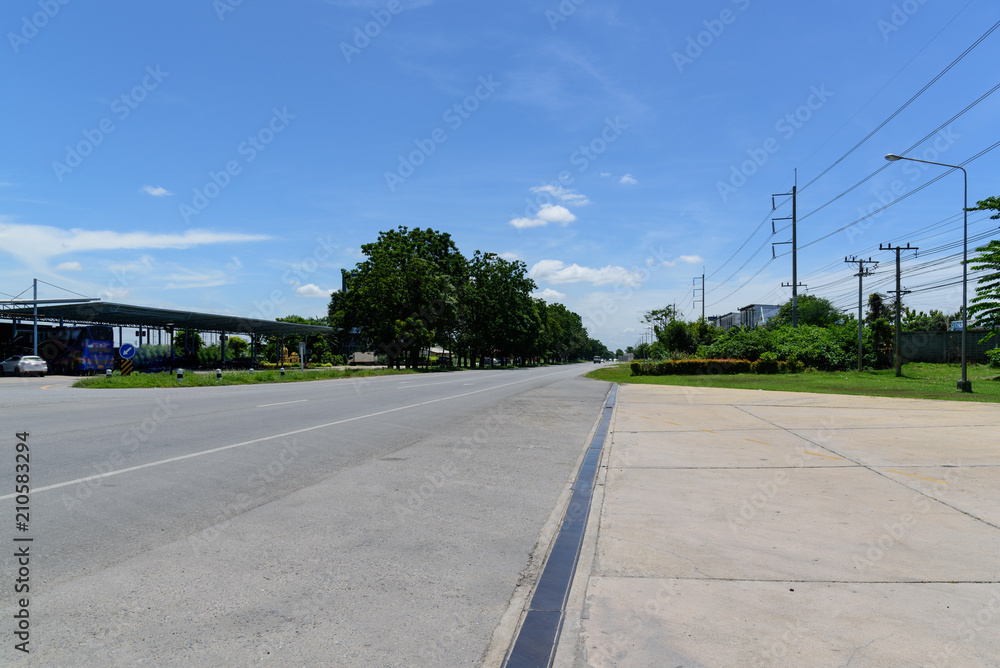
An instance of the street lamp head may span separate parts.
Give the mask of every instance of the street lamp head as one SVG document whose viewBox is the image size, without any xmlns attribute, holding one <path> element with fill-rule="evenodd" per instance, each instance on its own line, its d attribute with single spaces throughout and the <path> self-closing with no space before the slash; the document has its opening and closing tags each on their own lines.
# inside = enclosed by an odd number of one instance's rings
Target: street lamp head
<svg viewBox="0 0 1000 668">
<path fill-rule="evenodd" d="M 897 161 L 903 159 L 902 156 L 897 155 L 892 153 L 888 153 L 890 154 L 885 155 L 885 159 L 889 161 Z"/>
</svg>

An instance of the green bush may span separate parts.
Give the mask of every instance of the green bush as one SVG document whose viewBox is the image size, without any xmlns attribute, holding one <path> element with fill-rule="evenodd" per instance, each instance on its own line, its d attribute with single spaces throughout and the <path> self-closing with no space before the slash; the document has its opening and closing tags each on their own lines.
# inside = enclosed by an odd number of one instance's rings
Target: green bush
<svg viewBox="0 0 1000 668">
<path fill-rule="evenodd" d="M 774 365 L 769 362 L 792 362 L 786 367 L 791 371 L 811 367 L 826 371 L 849 369 L 856 365 L 857 333 L 856 321 L 827 327 L 804 325 L 795 328 L 789 326 L 781 327 L 771 330 L 761 328 L 746 330 L 734 328 L 716 338 L 711 345 L 698 347 L 698 356 L 705 358 L 746 359 L 756 363 L 766 353 L 777 355 L 762 366 L 760 373 L 774 373 Z M 880 359 L 874 348 L 871 334 L 866 327 L 864 334 L 864 364 L 869 367 L 876 367 Z"/>
<path fill-rule="evenodd" d="M 759 374 L 775 374 L 779 373 L 779 363 L 777 353 L 771 352 L 763 352 L 759 359 L 754 362 L 752 368 L 754 373 Z"/>
<path fill-rule="evenodd" d="M 649 362 L 632 362 L 630 367 L 633 376 L 691 375 L 729 375 L 741 373 L 749 373 L 752 369 L 752 364 L 749 360 L 729 359 L 685 359 L 681 360 L 669 360 Z"/>
<path fill-rule="evenodd" d="M 1000 368 L 1000 348 L 994 348 L 994 349 L 987 351 L 986 354 L 989 360 L 989 366 L 992 368 Z"/>
</svg>

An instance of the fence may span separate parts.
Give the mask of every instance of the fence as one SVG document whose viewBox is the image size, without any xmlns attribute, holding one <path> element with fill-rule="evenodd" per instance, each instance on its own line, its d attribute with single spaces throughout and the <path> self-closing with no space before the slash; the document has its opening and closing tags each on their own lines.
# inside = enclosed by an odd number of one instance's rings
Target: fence
<svg viewBox="0 0 1000 668">
<path fill-rule="evenodd" d="M 961 361 L 962 331 L 931 331 L 927 332 L 901 332 L 902 355 L 905 362 L 926 362 L 937 363 L 952 362 L 956 363 Z M 969 329 L 968 333 L 967 346 L 967 358 L 969 362 L 986 363 L 988 359 L 985 354 L 987 350 L 997 347 L 1000 343 L 996 334 L 984 344 L 979 343 L 986 331 Z"/>
</svg>

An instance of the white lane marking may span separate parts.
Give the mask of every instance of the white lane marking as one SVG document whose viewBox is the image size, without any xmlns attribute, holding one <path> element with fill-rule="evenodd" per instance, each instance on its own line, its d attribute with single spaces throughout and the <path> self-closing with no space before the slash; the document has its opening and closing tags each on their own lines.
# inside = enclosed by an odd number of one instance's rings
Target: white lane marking
<svg viewBox="0 0 1000 668">
<path fill-rule="evenodd" d="M 308 398 L 303 400 L 288 401 L 275 403 L 260 405 L 256 406 L 259 408 L 291 404 L 297 403 L 308 402 Z"/>
<path fill-rule="evenodd" d="M 170 463 L 281 438 L 378 416 L 428 405 L 505 387 L 560 374 L 561 371 L 536 377 L 525 379 L 441 398 L 335 421 L 292 431 L 201 451 L 113 471 L 37 488 L 30 490 L 34 494 L 94 480 L 106 478 L 125 473 Z M 12 498 L 17 494 L 0 495 L 0 501 Z"/>
<path fill-rule="evenodd" d="M 412 383 L 416 381 L 401 381 L 401 383 L 397 389 L 404 389 L 424 387 L 437 385 L 457 383 L 468 379 L 466 378 L 459 379 L 439 382 L 432 383 L 410 384 L 402 384 L 405 383 Z M 470 383 L 464 383 L 467 385 Z"/>
</svg>

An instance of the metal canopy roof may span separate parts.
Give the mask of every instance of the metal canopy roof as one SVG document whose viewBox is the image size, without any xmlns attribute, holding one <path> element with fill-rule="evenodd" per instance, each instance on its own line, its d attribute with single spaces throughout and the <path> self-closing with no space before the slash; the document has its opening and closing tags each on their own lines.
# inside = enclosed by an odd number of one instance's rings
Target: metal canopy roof
<svg viewBox="0 0 1000 668">
<path fill-rule="evenodd" d="M 37 310 L 39 321 L 76 323 L 163 329 L 192 329 L 203 332 L 256 334 L 276 336 L 283 335 L 305 335 L 333 332 L 331 328 L 323 326 L 281 322 L 226 315 L 172 310 L 106 302 L 85 303 L 39 306 Z M 32 319 L 34 310 L 30 307 L 0 309 L 0 318 Z"/>
</svg>

